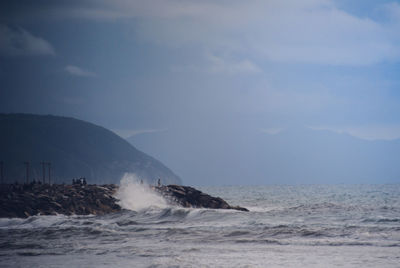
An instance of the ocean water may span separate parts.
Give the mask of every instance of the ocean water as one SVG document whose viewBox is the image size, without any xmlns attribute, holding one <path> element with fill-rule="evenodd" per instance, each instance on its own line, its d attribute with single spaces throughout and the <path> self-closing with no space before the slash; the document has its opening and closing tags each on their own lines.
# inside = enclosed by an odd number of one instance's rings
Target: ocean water
<svg viewBox="0 0 400 268">
<path fill-rule="evenodd" d="M 249 208 L 250 212 L 202 209 L 188 209 L 169 206 L 147 190 L 136 184 L 122 183 L 123 191 L 119 193 L 122 204 L 127 209 L 119 213 L 102 216 L 36 216 L 25 219 L 0 219 L 0 267 L 7 267 L 400 267 L 400 185 L 333 185 L 198 187 L 202 191 L 223 198 L 231 204 Z"/>
</svg>

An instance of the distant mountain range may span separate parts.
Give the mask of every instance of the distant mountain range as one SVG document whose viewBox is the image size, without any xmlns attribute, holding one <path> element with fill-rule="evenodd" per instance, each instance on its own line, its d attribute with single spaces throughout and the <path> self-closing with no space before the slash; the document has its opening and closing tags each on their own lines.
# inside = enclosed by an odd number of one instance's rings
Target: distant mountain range
<svg viewBox="0 0 400 268">
<path fill-rule="evenodd" d="M 189 138 L 180 131 L 167 130 L 162 132 L 141 134 L 132 136 L 128 140 L 142 150 L 155 156 L 182 175 L 191 184 L 209 185 L 216 184 L 301 184 L 338 183 L 400 183 L 400 140 L 386 141 L 382 140 L 370 141 L 361 139 L 348 135 L 325 130 L 315 130 L 303 127 L 284 130 L 276 134 L 270 134 L 260 131 L 245 129 L 235 129 L 227 132 L 212 130 L 203 130 L 193 139 Z"/>
<path fill-rule="evenodd" d="M 43 172 L 40 162 L 51 162 L 51 178 L 53 182 L 66 182 L 70 183 L 73 178 L 85 177 L 88 183 L 118 183 L 124 173 L 135 173 L 138 177 L 151 183 L 161 179 L 163 183 L 170 183 L 181 184 L 180 178 L 158 160 L 138 150 L 126 141 L 107 129 L 87 122 L 71 118 L 47 115 L 15 114 L 0 114 L 0 159 L 3 163 L 3 174 L 6 181 L 11 182 L 18 181 L 23 183 L 26 179 L 26 167 L 23 162 L 29 162 L 29 179 L 42 180 Z M 48 177 L 48 168 L 46 164 L 46 181 Z"/>
</svg>

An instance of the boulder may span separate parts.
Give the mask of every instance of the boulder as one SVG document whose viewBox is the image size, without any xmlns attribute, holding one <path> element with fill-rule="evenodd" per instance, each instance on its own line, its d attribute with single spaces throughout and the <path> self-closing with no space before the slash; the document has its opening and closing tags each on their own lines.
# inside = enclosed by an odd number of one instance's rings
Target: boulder
<svg viewBox="0 0 400 268">
<path fill-rule="evenodd" d="M 176 204 L 185 207 L 201 208 L 222 209 L 232 209 L 242 211 L 248 211 L 247 209 L 239 206 L 233 206 L 229 205 L 226 201 L 221 198 L 211 196 L 200 191 L 192 187 L 187 186 L 175 185 L 169 185 L 167 186 L 162 186 L 154 187 L 155 191 L 159 193 L 168 201 L 173 204 Z"/>
</svg>

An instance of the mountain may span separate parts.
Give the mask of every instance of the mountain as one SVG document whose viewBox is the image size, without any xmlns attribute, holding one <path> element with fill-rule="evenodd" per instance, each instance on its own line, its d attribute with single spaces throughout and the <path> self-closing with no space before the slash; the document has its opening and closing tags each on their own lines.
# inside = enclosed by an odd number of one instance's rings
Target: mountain
<svg viewBox="0 0 400 268">
<path fill-rule="evenodd" d="M 196 129 L 196 136 L 190 139 L 183 129 L 177 131 L 171 130 L 155 133 L 149 133 L 132 136 L 128 140 L 142 150 L 153 155 L 181 174 L 191 184 L 211 185 L 216 184 L 300 184 L 341 183 L 400 183 L 400 140 L 386 141 L 382 140 L 370 141 L 348 135 L 325 130 L 317 130 L 301 127 L 287 129 L 275 134 L 269 134 L 253 128 L 233 129 L 226 131 Z"/>
<path fill-rule="evenodd" d="M 14 114 L 0 114 L 0 159 L 3 163 L 4 179 L 9 182 L 18 181 L 22 182 L 26 180 L 26 168 L 23 162 L 29 162 L 29 178 L 39 180 L 44 176 L 40 162 L 45 161 L 51 163 L 51 178 L 53 182 L 71 182 L 72 178 L 85 177 L 88 183 L 118 183 L 125 172 L 132 173 L 152 184 L 160 178 L 162 182 L 180 184 L 180 178 L 160 162 L 148 155 L 138 150 L 126 141 L 107 129 L 87 122 L 71 118 L 48 115 Z M 46 166 L 46 180 L 48 177 L 48 166 Z"/>
</svg>

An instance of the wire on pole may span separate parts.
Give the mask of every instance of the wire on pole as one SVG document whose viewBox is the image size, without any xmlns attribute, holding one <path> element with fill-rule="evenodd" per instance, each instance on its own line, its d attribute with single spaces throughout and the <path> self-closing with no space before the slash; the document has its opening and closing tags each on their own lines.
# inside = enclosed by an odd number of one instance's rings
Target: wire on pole
<svg viewBox="0 0 400 268">
<path fill-rule="evenodd" d="M 23 163 L 26 165 L 26 183 L 29 184 L 29 167 L 30 163 L 27 161 Z"/>
<path fill-rule="evenodd" d="M 0 161 L 0 170 L 1 184 L 4 184 L 4 175 L 3 171 L 4 163 L 3 161 Z"/>
<path fill-rule="evenodd" d="M 42 161 L 43 162 L 40 162 L 42 166 L 43 178 L 43 184 L 45 184 L 45 166 L 46 162 Z"/>
<path fill-rule="evenodd" d="M 51 169 L 51 162 L 47 162 L 48 166 L 48 183 L 51 184 L 51 171 L 50 173 Z"/>
</svg>

